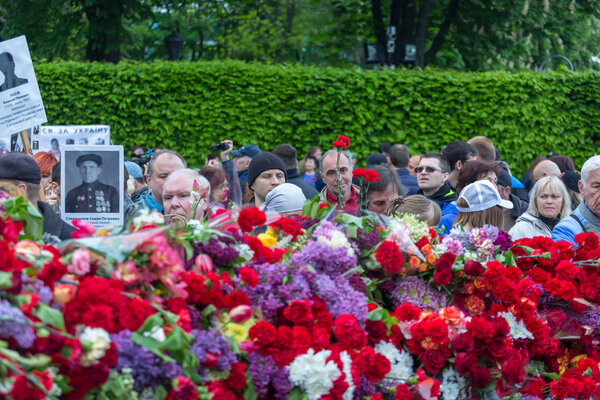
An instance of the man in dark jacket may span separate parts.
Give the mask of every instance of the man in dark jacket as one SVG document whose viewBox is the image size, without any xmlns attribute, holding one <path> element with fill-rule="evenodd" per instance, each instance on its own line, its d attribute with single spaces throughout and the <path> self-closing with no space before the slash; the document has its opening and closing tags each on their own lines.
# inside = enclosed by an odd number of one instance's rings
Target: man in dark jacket
<svg viewBox="0 0 600 400">
<path fill-rule="evenodd" d="M 455 203 L 457 199 L 457 195 L 452 186 L 447 182 L 450 174 L 450 166 L 446 158 L 442 155 L 438 153 L 427 153 L 422 156 L 418 166 L 415 170 L 417 174 L 417 178 L 420 189 L 418 193 L 434 201 L 440 206 L 442 213 L 442 217 L 438 228 L 443 230 L 443 234 L 448 234 L 452 228 L 455 219 L 458 213 Z"/>
<path fill-rule="evenodd" d="M 46 203 L 39 200 L 41 173 L 40 168 L 32 157 L 23 153 L 10 153 L 0 158 L 0 180 L 6 180 L 11 182 L 21 188 L 23 192 L 27 194 L 27 198 L 37 209 L 43 217 L 43 235 L 44 242 L 51 244 L 55 244 L 60 241 L 70 239 L 72 233 L 76 229 L 62 221 L 52 208 Z"/>
<path fill-rule="evenodd" d="M 287 182 L 295 185 L 300 188 L 307 199 L 311 199 L 319 194 L 315 188 L 303 181 L 298 172 L 297 152 L 295 148 L 288 144 L 281 144 L 274 148 L 272 152 L 282 160 L 286 169 L 287 178 Z"/>
<path fill-rule="evenodd" d="M 410 172 L 407 167 L 410 156 L 408 147 L 402 144 L 394 144 L 389 151 L 389 158 L 391 166 L 397 173 L 401 184 L 408 190 L 407 195 L 408 196 L 414 195 L 420 190 L 416 178 L 410 174 Z"/>
<path fill-rule="evenodd" d="M 503 168 L 498 176 L 497 187 L 500 195 L 502 199 L 511 201 L 513 205 L 513 209 L 503 209 L 504 215 L 504 225 L 502 229 L 507 232 L 515 225 L 516 219 L 528 209 L 528 202 L 524 201 L 512 193 L 511 192 L 511 180 L 510 175 L 507 169 Z"/>
<path fill-rule="evenodd" d="M 459 173 L 463 166 L 469 161 L 476 160 L 477 158 L 477 149 L 473 146 L 461 140 L 457 140 L 447 144 L 442 150 L 441 153 L 449 162 L 451 170 L 448 180 L 451 186 L 456 187 Z"/>
</svg>

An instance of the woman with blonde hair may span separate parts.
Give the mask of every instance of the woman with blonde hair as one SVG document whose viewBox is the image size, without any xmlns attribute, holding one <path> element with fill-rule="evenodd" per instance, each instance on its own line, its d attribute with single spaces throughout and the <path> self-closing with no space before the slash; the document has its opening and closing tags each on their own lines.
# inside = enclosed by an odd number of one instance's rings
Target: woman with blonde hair
<svg viewBox="0 0 600 400">
<path fill-rule="evenodd" d="M 404 197 L 400 196 L 391 201 L 386 212 L 390 217 L 399 217 L 404 214 L 412 214 L 417 215 L 417 219 L 427 223 L 430 227 L 435 228 L 439 225 L 441 218 L 441 209 L 435 202 L 421 195 L 414 195 L 409 197 Z"/>
<path fill-rule="evenodd" d="M 504 220 L 503 212 L 502 208 L 512 209 L 513 205 L 510 201 L 502 199 L 497 189 L 496 185 L 487 180 L 482 180 L 471 183 L 463 188 L 457 201 L 457 208 L 459 212 L 453 224 L 454 227 L 461 226 L 466 230 L 470 230 L 474 228 L 480 228 L 487 224 L 502 228 Z"/>
<path fill-rule="evenodd" d="M 532 189 L 530 195 L 528 210 L 520 216 L 513 227 L 509 232 L 513 240 L 524 238 L 531 238 L 537 236 L 542 236 L 551 237 L 553 228 L 564 218 L 571 214 L 571 204 L 569 195 L 567 189 L 559 177 L 552 176 L 547 176 L 538 180 Z"/>
</svg>

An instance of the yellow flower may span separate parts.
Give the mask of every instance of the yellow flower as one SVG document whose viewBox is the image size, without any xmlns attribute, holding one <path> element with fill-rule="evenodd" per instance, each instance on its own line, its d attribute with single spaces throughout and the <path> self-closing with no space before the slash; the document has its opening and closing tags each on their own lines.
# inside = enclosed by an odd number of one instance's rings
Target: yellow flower
<svg viewBox="0 0 600 400">
<path fill-rule="evenodd" d="M 240 324 L 232 323 L 228 318 L 222 327 L 224 331 L 226 336 L 232 337 L 238 344 L 244 341 L 249 340 L 249 331 L 252 326 L 257 322 L 253 317 Z"/>
<path fill-rule="evenodd" d="M 277 239 L 276 235 L 274 231 L 271 227 L 268 227 L 267 231 L 268 232 L 259 234 L 257 237 L 262 243 L 263 245 L 267 247 L 272 248 L 276 245 L 277 241 Z"/>
</svg>

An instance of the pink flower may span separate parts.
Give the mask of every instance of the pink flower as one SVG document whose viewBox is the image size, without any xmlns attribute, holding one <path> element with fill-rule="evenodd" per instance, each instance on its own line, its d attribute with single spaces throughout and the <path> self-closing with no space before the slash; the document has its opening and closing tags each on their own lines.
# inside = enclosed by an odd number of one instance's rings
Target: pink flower
<svg viewBox="0 0 600 400">
<path fill-rule="evenodd" d="M 90 270 L 90 257 L 89 253 L 86 249 L 78 248 L 73 252 L 73 256 L 71 264 L 67 266 L 67 271 L 76 275 L 81 276 L 87 274 Z"/>
<path fill-rule="evenodd" d="M 213 270 L 213 265 L 212 260 L 209 256 L 205 254 L 201 254 L 196 257 L 195 261 L 195 265 L 199 272 L 205 274 Z"/>
<path fill-rule="evenodd" d="M 74 239 L 84 238 L 92 236 L 95 232 L 95 228 L 92 224 L 82 221 L 78 219 L 74 219 L 72 222 L 74 227 L 78 230 L 72 233 L 71 234 L 71 238 Z"/>
<path fill-rule="evenodd" d="M 124 263 L 119 263 L 112 275 L 112 278 L 119 280 L 126 284 L 134 284 L 138 279 L 138 272 L 133 261 L 129 261 Z"/>
<path fill-rule="evenodd" d="M 239 305 L 230 310 L 229 315 L 232 322 L 239 324 L 244 322 L 248 320 L 252 315 L 252 308 L 247 305 Z"/>
</svg>

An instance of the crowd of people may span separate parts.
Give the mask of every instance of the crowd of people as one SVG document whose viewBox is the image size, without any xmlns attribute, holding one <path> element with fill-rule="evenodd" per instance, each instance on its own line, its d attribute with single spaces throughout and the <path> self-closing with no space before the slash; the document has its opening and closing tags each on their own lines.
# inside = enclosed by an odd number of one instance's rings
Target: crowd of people
<svg viewBox="0 0 600 400">
<path fill-rule="evenodd" d="M 287 216 L 300 214 L 306 201 L 318 197 L 320 201 L 349 213 L 374 215 L 383 226 L 391 219 L 410 212 L 444 235 L 457 226 L 469 229 L 487 224 L 496 226 L 510 233 L 513 239 L 545 236 L 574 243 L 576 233 L 592 231 L 600 235 L 600 156 L 593 156 L 584 163 L 579 174 L 571 157 L 553 154 L 537 157 L 520 180 L 515 177 L 492 141 L 481 135 L 466 141 L 457 140 L 447 144 L 438 152 L 411 155 L 408 145 L 383 142 L 378 151 L 367 156 L 365 169 L 377 172 L 378 179 L 368 181 L 353 173 L 357 167 L 357 156 L 345 150 L 331 149 L 324 152 L 314 145 L 300 161 L 296 148 L 289 144 L 278 145 L 268 153 L 255 144 L 247 144 L 235 149 L 232 140 L 224 140 L 217 147 L 219 152 L 207 155 L 203 168 L 191 168 L 177 151 L 162 148 L 146 151 L 140 146 L 135 146 L 125 163 L 124 218 L 129 218 L 144 210 L 162 212 L 167 222 L 177 223 L 191 219 L 205 219 L 235 205 L 255 205 L 268 214 L 280 213 Z M 0 158 L 0 189 L 12 195 L 23 195 L 37 208 L 44 218 L 44 235 L 49 241 L 69 239 L 73 228 L 60 219 L 60 163 L 51 152 L 39 152 L 32 157 L 22 153 L 8 153 Z"/>
</svg>

